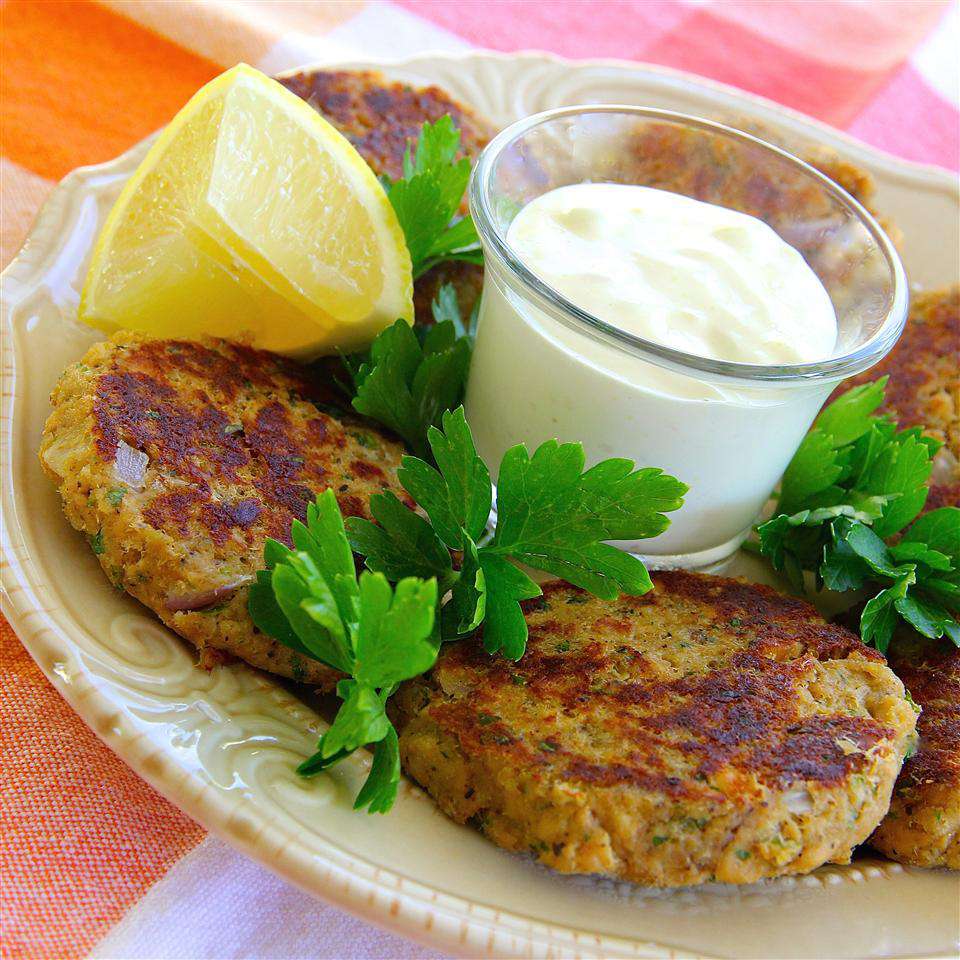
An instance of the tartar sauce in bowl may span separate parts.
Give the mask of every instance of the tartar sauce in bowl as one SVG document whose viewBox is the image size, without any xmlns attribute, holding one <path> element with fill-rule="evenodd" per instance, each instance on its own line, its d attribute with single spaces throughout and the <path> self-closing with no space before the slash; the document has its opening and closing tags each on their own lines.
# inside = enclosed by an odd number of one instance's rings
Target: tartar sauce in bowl
<svg viewBox="0 0 960 960">
<path fill-rule="evenodd" d="M 534 199 L 514 218 L 507 235 L 507 242 L 532 272 L 576 305 L 626 332 L 700 357 L 760 364 L 795 364 L 831 356 L 837 340 L 836 316 L 829 295 L 801 254 L 756 217 L 667 191 L 642 186 L 611 183 L 584 183 L 556 188 Z"/>
<path fill-rule="evenodd" d="M 671 473 L 691 488 L 667 531 L 655 539 L 621 545 L 658 565 L 703 566 L 731 554 L 746 535 L 827 396 L 842 378 L 871 366 L 893 346 L 905 320 L 906 298 L 902 267 L 885 235 L 855 201 L 805 164 L 744 134 L 701 120 L 637 107 L 565 108 L 519 122 L 499 135 L 482 155 L 471 185 L 471 208 L 485 249 L 485 282 L 465 406 L 479 452 L 494 474 L 506 449 L 522 441 L 531 450 L 548 439 L 583 442 L 588 464 L 615 456 Z M 672 171 L 671 160 L 632 155 L 638 142 L 656 142 L 671 123 L 689 137 L 703 137 L 677 166 L 677 192 L 628 181 L 635 170 Z M 805 238 L 803 254 L 777 233 Z M 779 191 L 794 204 L 790 209 L 768 199 Z M 724 203 L 724 183 L 733 183 L 731 204 Z M 703 158 L 703 170 L 690 170 L 690 157 Z M 754 203 L 765 219 L 740 211 Z M 638 141 L 638 123 L 651 135 Z"/>
</svg>

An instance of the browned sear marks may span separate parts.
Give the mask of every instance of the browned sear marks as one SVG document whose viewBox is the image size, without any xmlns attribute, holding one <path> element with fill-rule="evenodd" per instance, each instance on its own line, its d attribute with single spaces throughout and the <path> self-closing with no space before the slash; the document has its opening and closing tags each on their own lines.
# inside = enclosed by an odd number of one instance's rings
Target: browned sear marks
<svg viewBox="0 0 960 960">
<path fill-rule="evenodd" d="M 476 822 L 497 844 L 531 851 L 550 867 L 569 872 L 598 872 L 661 885 L 696 883 L 713 877 L 736 883 L 808 869 L 830 859 L 841 859 L 879 823 L 914 722 L 913 712 L 883 658 L 843 627 L 827 624 L 810 605 L 766 587 L 718 577 L 676 571 L 653 574 L 654 591 L 604 602 L 558 580 L 543 585 L 544 595 L 523 604 L 530 635 L 525 655 L 516 663 L 487 653 L 479 640 L 446 645 L 431 675 L 408 682 L 397 694 L 398 729 L 404 766 L 455 819 Z"/>
<path fill-rule="evenodd" d="M 403 155 L 410 144 L 415 142 L 425 121 L 435 122 L 448 113 L 461 132 L 461 154 L 475 159 L 495 132 L 488 122 L 436 86 L 418 87 L 390 81 L 377 71 L 311 71 L 280 78 L 283 84 L 321 113 L 351 142 L 375 173 L 397 179 L 402 175 Z M 448 261 L 433 268 L 416 282 L 414 292 L 415 315 L 419 323 L 432 324 L 431 304 L 442 284 L 452 283 L 464 317 L 468 316 L 481 292 L 483 271 L 478 265 Z M 466 200 L 460 210 L 466 213 Z"/>
<path fill-rule="evenodd" d="M 98 559 L 113 583 L 134 595 L 201 650 L 203 663 L 215 662 L 210 649 L 233 654 L 267 670 L 326 686 L 335 681 L 332 671 L 257 632 L 246 609 L 247 585 L 263 565 L 264 544 L 268 536 L 289 544 L 292 520 L 305 520 L 307 507 L 317 494 L 333 487 L 344 515 L 369 517 L 369 497 L 386 489 L 411 503 L 395 477 L 403 447 L 372 425 L 331 407 L 334 395 L 323 375 L 276 355 L 226 341 L 155 340 L 127 333 L 98 344 L 65 372 L 53 394 L 53 411 L 45 428 L 40 460 L 58 485 L 70 521 L 98 542 Z M 145 464 L 142 476 L 130 475 L 131 464 Z"/>
</svg>

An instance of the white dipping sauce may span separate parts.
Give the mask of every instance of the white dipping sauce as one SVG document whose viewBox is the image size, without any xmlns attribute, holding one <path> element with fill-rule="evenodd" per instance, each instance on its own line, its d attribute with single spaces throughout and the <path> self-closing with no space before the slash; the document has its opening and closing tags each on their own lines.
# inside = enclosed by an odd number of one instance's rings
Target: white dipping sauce
<svg viewBox="0 0 960 960">
<path fill-rule="evenodd" d="M 833 384 L 723 387 L 692 369 L 689 375 L 661 368 L 557 321 L 529 302 L 518 280 L 488 260 L 478 334 L 466 399 L 467 413 L 481 454 L 494 471 L 505 449 L 521 441 L 531 449 L 549 438 L 583 441 L 589 464 L 610 456 L 628 456 L 640 466 L 659 466 L 691 486 L 682 510 L 671 515 L 671 529 L 657 539 L 624 546 L 647 555 L 680 555 L 702 564 L 729 553 L 752 523 Z M 630 334 L 700 357 L 754 364 L 796 364 L 829 358 L 837 341 L 837 321 L 828 293 L 801 255 L 762 221 L 741 213 L 665 191 L 632 185 L 585 183 L 550 190 L 521 209 L 508 230 L 507 243 L 530 271 L 581 309 Z"/>
</svg>

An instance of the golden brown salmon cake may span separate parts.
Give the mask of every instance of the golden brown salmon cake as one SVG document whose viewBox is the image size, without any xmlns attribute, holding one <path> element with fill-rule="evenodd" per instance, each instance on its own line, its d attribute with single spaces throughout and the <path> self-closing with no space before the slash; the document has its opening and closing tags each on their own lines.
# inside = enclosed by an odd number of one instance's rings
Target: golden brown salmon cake
<svg viewBox="0 0 960 960">
<path fill-rule="evenodd" d="M 889 661 L 923 711 L 918 724 L 920 736 L 917 752 L 905 765 L 896 786 L 891 810 L 870 842 L 892 859 L 918 866 L 948 866 L 960 870 L 960 652 L 946 641 L 928 642 L 906 628 L 898 633 Z M 956 360 L 960 340 L 960 286 L 915 294 L 908 323 L 899 344 L 876 368 L 845 383 L 838 393 L 883 374 L 889 375 L 885 407 L 904 426 L 924 426 L 927 433 L 944 443 L 936 458 L 924 511 L 960 504 L 960 369 Z M 846 622 L 858 623 L 861 605 L 848 613 Z"/>
<path fill-rule="evenodd" d="M 809 258 L 815 258 L 827 233 L 842 226 L 833 203 L 825 202 L 823 189 L 809 177 L 784 177 L 782 169 L 770 165 L 756 149 L 721 136 L 704 136 L 701 132 L 665 123 L 643 124 L 607 172 L 607 178 L 620 182 L 636 182 L 729 207 L 767 222 L 786 240 Z M 899 240 L 900 232 L 873 209 L 874 184 L 868 174 L 824 147 L 804 142 L 787 142 L 761 125 L 740 119 L 720 118 L 723 122 L 752 134 L 802 158 L 844 188 L 876 216 L 895 243 Z M 838 286 L 842 279 L 842 264 L 832 256 L 818 267 L 821 276 L 838 271 Z"/>
<path fill-rule="evenodd" d="M 960 286 L 956 285 L 914 294 L 906 327 L 900 340 L 886 358 L 868 371 L 844 382 L 834 395 L 839 395 L 857 384 L 870 382 L 882 375 L 889 375 L 884 410 L 899 420 L 901 427 L 923 426 L 926 433 L 942 442 L 945 448 L 943 452 L 949 459 L 953 482 L 960 481 L 960 392 Z"/>
<path fill-rule="evenodd" d="M 733 118 L 718 118 L 723 122 L 742 130 L 783 149 L 803 160 L 831 179 L 865 207 L 877 220 L 896 245 L 901 245 L 902 235 L 898 227 L 877 210 L 874 204 L 876 189 L 875 182 L 869 173 L 841 156 L 828 146 L 814 142 L 804 137 L 797 137 L 774 131 L 761 122 L 740 116 Z"/>
<path fill-rule="evenodd" d="M 946 468 L 951 471 L 956 479 L 947 478 L 945 482 L 933 482 L 930 487 L 927 500 L 924 506 L 924 513 L 946 506 L 960 507 L 960 471 L 955 466 L 951 465 Z"/>
<path fill-rule="evenodd" d="M 354 146 L 376 173 L 396 179 L 402 175 L 402 159 L 407 146 L 416 139 L 424 122 L 435 122 L 448 113 L 461 132 L 461 144 L 464 155 L 475 157 L 493 134 L 488 122 L 435 86 L 417 87 L 404 83 L 389 81 L 380 71 L 364 70 L 318 71 L 295 73 L 278 78 L 281 83 L 327 118 Z"/>
<path fill-rule="evenodd" d="M 367 516 L 370 495 L 389 488 L 410 502 L 395 478 L 403 447 L 363 422 L 322 412 L 310 399 L 324 397 L 324 388 L 288 359 L 225 341 L 152 340 L 136 334 L 121 333 L 97 345 L 64 372 L 51 397 L 53 410 L 44 428 L 40 457 L 44 469 L 57 484 L 69 522 L 87 535 L 109 579 L 149 607 L 170 627 L 197 647 L 205 664 L 217 663 L 217 652 L 233 655 L 273 673 L 323 686 L 330 686 L 334 672 L 297 654 L 256 630 L 247 612 L 247 585 L 262 566 L 264 540 L 270 536 L 288 543 L 292 519 L 305 517 L 306 505 L 318 493 L 333 487 L 344 515 Z"/>
<path fill-rule="evenodd" d="M 917 752 L 906 761 L 896 784 L 889 812 L 871 839 L 870 844 L 892 859 L 915 866 L 960 868 L 960 650 L 946 640 L 929 641 L 914 632 L 897 637 L 890 660 L 891 665 L 922 709 L 917 726 L 919 737 Z"/>
<path fill-rule="evenodd" d="M 404 684 L 395 700 L 403 766 L 457 822 L 473 822 L 494 842 L 510 850 L 532 852 L 541 862 L 562 872 L 601 874 L 659 886 L 680 886 L 712 880 L 737 883 L 810 870 L 826 862 L 847 862 L 853 848 L 867 838 L 886 812 L 895 778 L 914 735 L 915 715 L 901 684 L 879 655 L 842 627 L 828 624 L 807 604 L 764 587 L 706 575 L 672 571 L 654 575 L 655 590 L 643 597 L 603 601 L 558 581 L 545 585 L 543 597 L 525 604 L 530 633 L 526 655 L 516 664 L 487 654 L 478 641 L 447 645 L 432 673 Z"/>
<path fill-rule="evenodd" d="M 379 71 L 309 71 L 281 77 L 279 81 L 322 114 L 348 138 L 375 173 L 397 179 L 402 175 L 402 159 L 408 144 L 416 139 L 424 122 L 434 122 L 448 113 L 460 129 L 463 154 L 475 159 L 495 131 L 489 123 L 436 86 L 420 87 L 389 81 Z M 483 272 L 481 267 L 469 264 L 445 263 L 434 268 L 417 281 L 415 288 L 415 306 L 418 323 L 432 323 L 431 302 L 441 283 L 453 283 L 464 315 L 468 315 L 480 292 Z"/>
</svg>

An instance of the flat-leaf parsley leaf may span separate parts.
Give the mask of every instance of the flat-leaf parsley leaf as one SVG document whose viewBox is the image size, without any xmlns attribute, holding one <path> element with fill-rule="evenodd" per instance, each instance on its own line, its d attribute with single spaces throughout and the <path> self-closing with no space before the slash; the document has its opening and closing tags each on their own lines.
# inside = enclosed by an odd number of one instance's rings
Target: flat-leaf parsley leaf
<svg viewBox="0 0 960 960">
<path fill-rule="evenodd" d="M 445 284 L 433 306 L 443 303 L 442 319 L 429 328 L 412 328 L 402 319 L 379 334 L 364 359 L 344 358 L 353 378 L 354 396 L 351 403 L 356 411 L 381 423 L 401 437 L 418 456 L 431 456 L 426 434 L 430 426 L 439 424 L 441 413 L 457 406 L 462 399 L 471 353 L 471 339 L 466 333 L 451 286 Z"/>
<path fill-rule="evenodd" d="M 838 592 L 869 588 L 873 593 L 861 613 L 860 627 L 862 640 L 885 652 L 901 619 L 928 638 L 948 636 L 960 646 L 960 628 L 955 617 L 960 609 L 960 508 L 945 507 L 915 519 L 925 505 L 933 455 L 940 445 L 916 428 L 900 430 L 890 418 L 874 415 L 883 402 L 886 378 L 849 390 L 822 411 L 791 461 L 783 477 L 774 516 L 757 528 L 760 551 L 801 590 L 805 572 L 813 573 L 816 583 Z"/>
<path fill-rule="evenodd" d="M 319 743 L 317 753 L 298 767 L 303 776 L 321 772 L 366 744 L 376 744 L 370 773 L 355 802 L 355 809 L 366 807 L 372 812 L 386 812 L 395 800 L 399 778 L 398 738 L 385 710 L 386 701 L 400 682 L 427 671 L 436 660 L 439 638 L 435 625 L 437 580 L 403 576 L 393 587 L 382 573 L 365 572 L 358 578 L 335 494 L 328 489 L 308 509 L 306 525 L 296 520 L 292 526 L 293 550 L 274 540 L 266 541 L 264 569 L 250 589 L 249 610 L 256 627 L 286 645 L 347 675 L 336 687 L 342 702 L 334 721 Z"/>
<path fill-rule="evenodd" d="M 528 631 L 519 601 L 540 596 L 541 588 L 515 564 L 519 563 L 553 574 L 608 600 L 622 593 L 641 595 L 652 587 L 642 561 L 604 541 L 618 539 L 636 540 L 659 535 L 670 523 L 665 513 L 679 508 L 687 486 L 656 468 L 635 469 L 632 460 L 605 460 L 586 471 L 582 444 L 547 441 L 531 455 L 522 444 L 508 450 L 501 461 L 497 486 L 497 523 L 491 538 L 484 535 L 494 493 L 490 475 L 476 451 L 462 408 L 443 414 L 442 430 L 432 426 L 427 435 L 436 467 L 417 457 L 404 457 L 397 477 L 425 513 L 429 522 L 387 492 L 371 498 L 371 509 L 377 523 L 353 517 L 346 522 L 353 548 L 365 557 L 368 568 L 393 579 L 404 571 L 437 578 L 441 596 L 449 593 L 441 615 L 445 640 L 470 633 L 482 623 L 485 649 L 517 660 L 524 652 Z M 449 560 L 449 549 L 462 552 L 460 570 L 454 570 Z"/>
<path fill-rule="evenodd" d="M 410 252 L 414 280 L 436 265 L 445 260 L 460 260 L 479 264 L 483 262 L 479 240 L 472 218 L 467 215 L 454 222 L 470 177 L 471 162 L 467 157 L 457 159 L 461 134 L 448 114 L 432 124 L 428 122 L 422 126 L 414 152 L 408 147 L 403 158 L 403 177 L 396 181 L 385 180 L 384 186 L 402 229 Z"/>
</svg>

